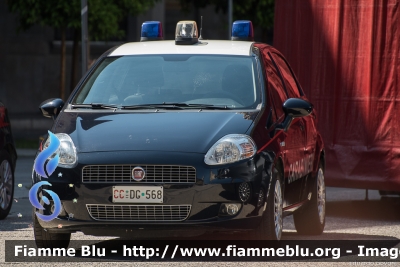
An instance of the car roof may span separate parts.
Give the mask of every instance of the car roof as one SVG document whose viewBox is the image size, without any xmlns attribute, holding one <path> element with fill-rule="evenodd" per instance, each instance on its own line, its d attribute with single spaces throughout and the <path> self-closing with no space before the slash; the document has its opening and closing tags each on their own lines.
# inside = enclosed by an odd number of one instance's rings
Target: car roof
<svg viewBox="0 0 400 267">
<path fill-rule="evenodd" d="M 108 56 L 138 55 L 155 54 L 205 54 L 228 55 L 240 55 L 247 56 L 251 55 L 251 49 L 254 42 L 248 41 L 213 40 L 203 40 L 197 44 L 189 45 L 175 45 L 175 40 L 166 40 L 164 41 L 157 41 L 137 42 L 127 43 L 120 46 L 110 53 Z"/>
</svg>

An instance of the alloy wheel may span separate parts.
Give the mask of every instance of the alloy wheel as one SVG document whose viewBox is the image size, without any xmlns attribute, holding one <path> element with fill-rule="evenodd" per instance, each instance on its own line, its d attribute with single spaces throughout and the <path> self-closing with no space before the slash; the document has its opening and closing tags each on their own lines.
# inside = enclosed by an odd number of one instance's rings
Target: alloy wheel
<svg viewBox="0 0 400 267">
<path fill-rule="evenodd" d="M 13 187 L 13 179 L 11 167 L 8 161 L 7 160 L 3 160 L 0 166 L 0 205 L 1 209 L 6 210 L 9 206 L 11 202 L 12 190 L 13 190 L 12 185 Z"/>
<path fill-rule="evenodd" d="M 281 187 L 280 182 L 278 179 L 275 184 L 274 195 L 274 216 L 275 232 L 277 239 L 280 240 L 282 232 L 282 206 L 283 204 Z"/>
<path fill-rule="evenodd" d="M 320 223 L 323 224 L 324 222 L 325 216 L 326 196 L 325 187 L 323 170 L 320 168 L 318 172 L 317 182 L 317 186 L 318 208 L 318 212 Z"/>
</svg>

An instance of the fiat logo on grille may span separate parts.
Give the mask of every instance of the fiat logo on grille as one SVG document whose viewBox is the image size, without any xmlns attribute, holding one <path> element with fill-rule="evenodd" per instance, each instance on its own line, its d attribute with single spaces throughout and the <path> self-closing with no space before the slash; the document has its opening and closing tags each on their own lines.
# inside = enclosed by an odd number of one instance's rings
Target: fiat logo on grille
<svg viewBox="0 0 400 267">
<path fill-rule="evenodd" d="M 132 179 L 134 179 L 136 181 L 140 181 L 144 179 L 145 177 L 145 170 L 141 167 L 135 167 L 134 169 L 133 167 L 132 174 Z"/>
</svg>

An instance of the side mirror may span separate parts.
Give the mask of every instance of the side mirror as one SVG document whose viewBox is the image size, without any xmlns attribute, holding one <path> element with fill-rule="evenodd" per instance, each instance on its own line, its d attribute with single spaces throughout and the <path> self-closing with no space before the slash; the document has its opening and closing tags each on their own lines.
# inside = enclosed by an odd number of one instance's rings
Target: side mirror
<svg viewBox="0 0 400 267">
<path fill-rule="evenodd" d="M 286 116 L 291 116 L 294 118 L 307 116 L 311 114 L 313 110 L 313 105 L 309 102 L 299 98 L 288 98 L 283 104 L 283 109 L 285 113 Z"/>
<path fill-rule="evenodd" d="M 58 98 L 52 98 L 54 99 L 49 99 L 45 101 L 40 104 L 39 108 L 42 113 L 44 117 L 51 118 L 55 119 L 60 112 L 64 105 L 64 101 Z"/>
<path fill-rule="evenodd" d="M 288 98 L 283 104 L 283 110 L 285 114 L 285 118 L 283 122 L 277 128 L 283 129 L 286 132 L 290 126 L 291 123 L 294 118 L 304 117 L 309 115 L 312 113 L 313 109 L 313 105 L 309 102 L 305 100 L 297 98 Z"/>
</svg>

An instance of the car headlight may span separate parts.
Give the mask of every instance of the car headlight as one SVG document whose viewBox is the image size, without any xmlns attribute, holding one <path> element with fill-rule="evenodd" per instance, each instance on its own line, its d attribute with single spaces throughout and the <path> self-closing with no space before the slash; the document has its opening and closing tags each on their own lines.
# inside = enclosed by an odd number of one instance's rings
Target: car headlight
<svg viewBox="0 0 400 267">
<path fill-rule="evenodd" d="M 231 163 L 239 161 L 245 159 L 250 158 L 254 156 L 257 150 L 256 146 L 254 142 L 251 137 L 246 135 L 240 134 L 231 134 L 225 136 L 216 142 L 209 150 L 205 156 L 205 163 L 209 165 L 218 165 Z"/>
<path fill-rule="evenodd" d="M 68 134 L 60 133 L 56 133 L 55 136 L 59 139 L 60 143 L 60 145 L 56 152 L 49 158 L 54 158 L 58 153 L 59 157 L 59 161 L 58 166 L 60 167 L 69 168 L 74 168 L 77 162 L 77 157 L 76 148 L 71 138 Z M 49 146 L 50 142 L 50 138 L 48 138 L 43 146 L 43 150 L 47 148 Z"/>
</svg>

